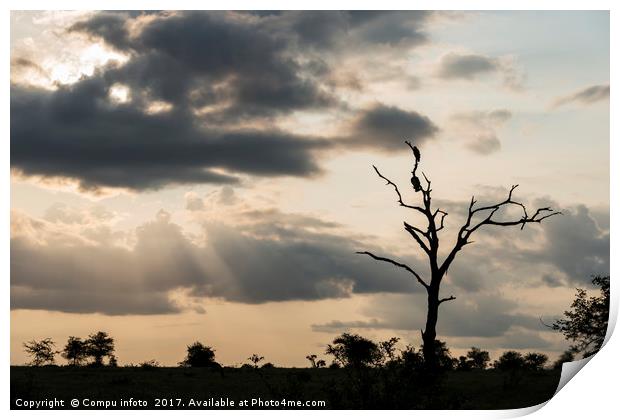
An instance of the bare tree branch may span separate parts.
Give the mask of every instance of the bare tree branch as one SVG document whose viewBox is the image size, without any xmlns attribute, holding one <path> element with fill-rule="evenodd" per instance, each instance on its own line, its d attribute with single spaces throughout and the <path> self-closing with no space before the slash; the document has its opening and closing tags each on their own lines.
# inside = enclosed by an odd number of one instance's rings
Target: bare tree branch
<svg viewBox="0 0 620 420">
<path fill-rule="evenodd" d="M 439 299 L 438 304 L 440 304 L 448 301 L 455 300 L 456 298 L 455 296 L 451 295 L 450 297 L 446 298 Z"/>
<path fill-rule="evenodd" d="M 441 214 L 440 225 L 440 226 L 436 228 L 435 232 L 438 232 L 444 228 L 444 220 L 448 213 L 442 210 L 438 209 L 437 209 L 433 215 L 433 219 L 434 218 L 439 214 Z"/>
<path fill-rule="evenodd" d="M 425 244 L 418 234 L 419 233 L 425 237 L 430 241 L 431 240 L 428 232 L 424 232 L 420 229 L 411 225 L 406 222 L 404 222 L 405 229 L 416 241 L 423 250 L 428 254 L 430 251 L 429 245 Z"/>
<path fill-rule="evenodd" d="M 481 211 L 491 210 L 488 216 L 472 228 L 466 227 L 466 238 L 481 227 L 485 225 L 510 226 L 521 225 L 521 231 L 527 223 L 539 223 L 543 220 L 554 215 L 561 214 L 561 212 L 554 212 L 550 207 L 538 208 L 535 212 L 533 216 L 529 217 L 525 205 L 512 199 L 512 194 L 519 185 L 513 185 L 510 190 L 507 199 L 499 203 L 475 209 L 473 212 L 470 208 L 470 214 L 474 214 Z M 497 221 L 492 219 L 494 214 L 503 207 L 510 205 L 517 206 L 522 209 L 523 215 L 519 220 Z"/>
<path fill-rule="evenodd" d="M 523 203 L 513 200 L 512 196 L 514 191 L 518 186 L 518 184 L 512 186 L 509 191 L 508 196 L 505 200 L 495 204 L 474 208 L 476 201 L 473 196 L 468 209 L 468 215 L 465 223 L 459 231 L 455 245 L 442 264 L 440 269 L 441 275 L 445 274 L 456 255 L 465 245 L 472 243 L 469 238 L 473 233 L 483 226 L 487 225 L 500 226 L 521 226 L 522 231 L 527 223 L 540 223 L 545 219 L 555 215 L 562 214 L 560 211 L 554 211 L 549 207 L 538 208 L 532 216 L 528 215 L 527 209 Z M 519 207 L 524 214 L 517 220 L 494 220 L 493 217 L 498 211 L 511 205 Z M 470 227 L 474 215 L 484 211 L 490 211 L 488 215 L 472 227 Z"/>
<path fill-rule="evenodd" d="M 377 256 L 367 251 L 358 251 L 357 254 L 363 254 L 367 255 L 376 260 L 381 261 L 387 262 L 404 269 L 411 273 L 417 280 L 421 285 L 428 289 L 428 284 L 422 279 L 420 275 L 407 265 L 403 263 L 398 262 L 388 258 Z"/>
<path fill-rule="evenodd" d="M 424 213 L 424 209 L 418 206 L 414 206 L 406 204 L 403 202 L 401 193 L 400 192 L 397 185 L 386 177 L 382 175 L 378 169 L 374 164 L 373 168 L 380 178 L 384 179 L 387 183 L 387 185 L 389 185 L 393 186 L 398 197 L 397 203 L 398 202 L 400 206 L 416 210 L 422 213 Z"/>
</svg>

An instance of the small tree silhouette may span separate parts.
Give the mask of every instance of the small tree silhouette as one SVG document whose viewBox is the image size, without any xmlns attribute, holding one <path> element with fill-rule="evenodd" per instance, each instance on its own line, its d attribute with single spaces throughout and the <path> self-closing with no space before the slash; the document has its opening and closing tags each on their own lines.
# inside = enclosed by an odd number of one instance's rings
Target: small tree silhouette
<svg viewBox="0 0 620 420">
<path fill-rule="evenodd" d="M 543 369 L 545 365 L 548 361 L 548 356 L 544 354 L 540 353 L 532 352 L 534 353 L 529 353 L 524 356 L 524 367 L 530 370 L 539 371 Z"/>
<path fill-rule="evenodd" d="M 160 367 L 160 363 L 156 360 L 155 359 L 151 359 L 151 360 L 144 361 L 142 362 L 138 365 L 140 368 L 147 369 L 153 369 L 158 368 Z"/>
<path fill-rule="evenodd" d="M 406 264 L 365 251 L 357 252 L 361 254 L 365 254 L 376 260 L 389 263 L 408 271 L 413 277 L 427 292 L 427 313 L 425 329 L 421 331 L 424 344 L 423 349 L 425 363 L 430 370 L 435 370 L 440 366 L 435 347 L 439 306 L 443 303 L 454 300 L 454 296 L 440 298 L 440 289 L 442 281 L 458 252 L 467 245 L 472 243 L 471 238 L 474 233 L 484 226 L 494 226 L 503 227 L 520 226 L 522 230 L 526 224 L 537 223 L 561 212 L 554 212 L 550 207 L 538 208 L 531 216 L 523 204 L 513 199 L 513 192 L 519 185 L 512 185 L 506 199 L 495 204 L 475 207 L 476 201 L 473 196 L 469 205 L 466 221 L 459 230 L 454 245 L 442 262 L 439 257 L 440 239 L 438 234 L 444 227 L 444 220 L 448 213 L 439 208 L 433 209 L 431 194 L 431 181 L 422 173 L 427 186 L 423 186 L 417 174 L 418 166 L 421 158 L 420 151 L 409 142 L 405 142 L 413 152 L 414 164 L 412 172 L 411 183 L 414 193 L 421 193 L 423 205 L 411 205 L 404 202 L 398 186 L 386 177 L 373 165 L 376 174 L 395 189 L 398 204 L 424 217 L 427 226 L 419 227 L 404 222 L 404 228 L 411 236 L 426 255 L 429 263 L 430 273 L 429 277 L 425 278 L 412 268 Z M 493 217 L 512 206 L 523 212 L 520 218 L 500 220 Z"/>
<path fill-rule="evenodd" d="M 105 332 L 100 331 L 90 335 L 86 341 L 87 355 L 94 358 L 92 365 L 97 366 L 103 366 L 103 361 L 104 357 L 108 357 L 110 360 L 114 355 L 114 339 Z"/>
<path fill-rule="evenodd" d="M 400 358 L 404 366 L 408 371 L 412 371 L 420 369 L 424 364 L 424 358 L 421 351 L 416 351 L 414 347 L 408 344 L 405 349 L 401 353 Z"/>
<path fill-rule="evenodd" d="M 55 342 L 50 338 L 46 338 L 40 341 L 32 340 L 23 344 L 26 353 L 27 353 L 33 358 L 29 365 L 38 367 L 47 364 L 54 364 L 56 351 L 54 350 Z"/>
<path fill-rule="evenodd" d="M 326 364 L 325 360 L 319 359 L 318 358 L 317 354 L 306 355 L 306 359 L 310 361 L 312 369 L 313 368 L 317 368 L 324 367 L 327 365 Z"/>
<path fill-rule="evenodd" d="M 498 360 L 493 363 L 493 367 L 496 369 L 506 371 L 513 371 L 521 369 L 525 366 L 525 360 L 523 356 L 520 352 L 510 350 L 503 353 Z"/>
<path fill-rule="evenodd" d="M 396 350 L 397 350 L 396 346 L 400 339 L 396 337 L 391 337 L 389 340 L 383 341 L 379 343 L 379 348 L 381 352 L 383 361 L 385 363 L 394 363 L 396 360 Z"/>
<path fill-rule="evenodd" d="M 210 347 L 204 345 L 200 342 L 197 341 L 192 344 L 187 346 L 187 356 L 179 365 L 183 367 L 214 367 L 220 365 L 215 360 L 215 350 Z"/>
<path fill-rule="evenodd" d="M 327 346 L 326 354 L 332 355 L 339 364 L 346 367 L 350 367 L 358 369 L 378 364 L 381 360 L 381 353 L 379 348 L 376 343 L 359 335 L 355 334 L 343 333 L 342 335 L 334 339 L 332 344 Z"/>
<path fill-rule="evenodd" d="M 472 370 L 473 366 L 473 365 L 472 361 L 465 356 L 459 356 L 459 357 L 456 361 L 455 366 L 456 370 L 461 371 L 468 371 Z"/>
<path fill-rule="evenodd" d="M 525 360 L 522 354 L 516 351 L 506 351 L 501 355 L 499 359 L 493 362 L 494 369 L 501 371 L 506 375 L 504 378 L 504 387 L 517 385 L 522 379 L 525 369 Z"/>
<path fill-rule="evenodd" d="M 476 347 L 472 347 L 470 351 L 469 350 L 467 354 L 467 358 L 471 364 L 471 368 L 476 369 L 486 369 L 487 365 L 490 360 L 489 352 L 480 349 Z"/>
<path fill-rule="evenodd" d="M 600 296 L 588 296 L 586 290 L 578 288 L 575 299 L 571 305 L 571 310 L 564 312 L 565 318 L 558 320 L 551 326 L 553 329 L 562 333 L 566 339 L 574 342 L 574 346 L 571 346 L 570 351 L 575 354 L 583 354 L 583 357 L 588 357 L 596 353 L 603 345 L 608 325 L 609 315 L 610 293 L 610 276 L 596 276 L 592 278 L 592 283 L 600 288 Z"/>
<path fill-rule="evenodd" d="M 312 369 L 313 368 L 317 368 L 316 361 L 318 357 L 316 354 L 306 355 L 306 359 L 310 361 Z"/>
<path fill-rule="evenodd" d="M 253 354 L 247 359 L 252 362 L 254 366 L 254 368 L 258 368 L 258 363 L 263 360 L 264 360 L 264 357 L 256 354 Z"/>
<path fill-rule="evenodd" d="M 80 366 L 84 360 L 88 357 L 88 348 L 87 344 L 78 337 L 70 336 L 68 339 L 66 344 L 62 351 L 61 356 L 66 359 L 70 365 L 75 366 Z"/>
<path fill-rule="evenodd" d="M 108 365 L 110 367 L 118 367 L 118 361 L 115 355 L 111 355 L 109 356 Z"/>
</svg>

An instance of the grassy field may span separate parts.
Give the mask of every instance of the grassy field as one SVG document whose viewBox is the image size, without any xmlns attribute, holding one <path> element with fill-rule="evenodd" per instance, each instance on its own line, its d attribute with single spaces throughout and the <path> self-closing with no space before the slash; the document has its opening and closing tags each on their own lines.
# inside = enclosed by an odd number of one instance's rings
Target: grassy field
<svg viewBox="0 0 620 420">
<path fill-rule="evenodd" d="M 409 409 L 502 409 L 529 407 L 551 399 L 559 381 L 560 371 L 521 372 L 515 376 L 496 371 L 447 372 L 430 386 L 423 377 L 405 377 L 381 370 L 369 370 L 361 373 L 343 369 L 311 369 L 289 368 L 250 369 L 238 368 L 130 368 L 12 367 L 11 369 L 11 408 L 16 409 L 24 408 L 24 404 L 44 403 L 38 408 L 49 408 L 44 401 L 56 403 L 59 409 L 71 409 L 70 401 L 77 398 L 80 408 L 99 408 L 120 409 L 245 409 L 301 408 L 320 409 L 404 408 Z M 325 401 L 324 405 L 315 402 L 306 407 L 306 401 Z"/>
</svg>

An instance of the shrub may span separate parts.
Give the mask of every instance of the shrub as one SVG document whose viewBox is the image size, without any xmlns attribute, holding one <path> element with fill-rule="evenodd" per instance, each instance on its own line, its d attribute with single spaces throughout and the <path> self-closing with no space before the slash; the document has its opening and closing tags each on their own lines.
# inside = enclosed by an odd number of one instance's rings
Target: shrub
<svg viewBox="0 0 620 420">
<path fill-rule="evenodd" d="M 501 355 L 500 358 L 493 363 L 493 367 L 500 370 L 507 371 L 512 371 L 524 368 L 525 360 L 522 354 L 516 351 L 507 351 Z"/>
<path fill-rule="evenodd" d="M 543 369 L 548 360 L 548 356 L 541 353 L 533 353 L 529 353 L 525 355 L 524 360 L 524 367 L 531 370 L 538 371 Z"/>
<path fill-rule="evenodd" d="M 471 349 L 467 354 L 467 358 L 470 362 L 473 369 L 485 369 L 490 361 L 489 352 L 476 347 L 472 347 Z"/>
<path fill-rule="evenodd" d="M 55 343 L 51 338 L 47 338 L 40 341 L 32 340 L 29 342 L 23 344 L 26 352 L 32 357 L 32 361 L 30 363 L 31 366 L 41 366 L 47 364 L 51 365 L 55 363 L 54 362 L 56 352 L 54 349 Z"/>
<path fill-rule="evenodd" d="M 187 346 L 187 356 L 179 365 L 183 367 L 215 367 L 220 365 L 215 360 L 215 350 L 208 346 L 206 346 L 197 341 L 192 344 Z"/>
<path fill-rule="evenodd" d="M 334 339 L 333 343 L 327 347 L 326 354 L 332 355 L 339 364 L 346 367 L 361 368 L 376 365 L 381 362 L 381 353 L 377 344 L 370 340 L 355 334 L 343 333 L 342 335 Z"/>
</svg>

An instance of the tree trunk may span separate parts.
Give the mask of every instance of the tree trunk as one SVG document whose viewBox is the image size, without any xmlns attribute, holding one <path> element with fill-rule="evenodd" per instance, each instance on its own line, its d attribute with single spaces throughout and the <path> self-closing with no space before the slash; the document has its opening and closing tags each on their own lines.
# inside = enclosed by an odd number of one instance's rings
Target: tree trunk
<svg viewBox="0 0 620 420">
<path fill-rule="evenodd" d="M 431 284 L 431 286 L 428 291 L 428 309 L 425 330 L 422 334 L 423 344 L 423 353 L 426 367 L 431 371 L 436 371 L 438 368 L 438 360 L 435 347 L 436 347 L 436 326 L 438 318 L 439 298 L 439 288 Z"/>
</svg>

